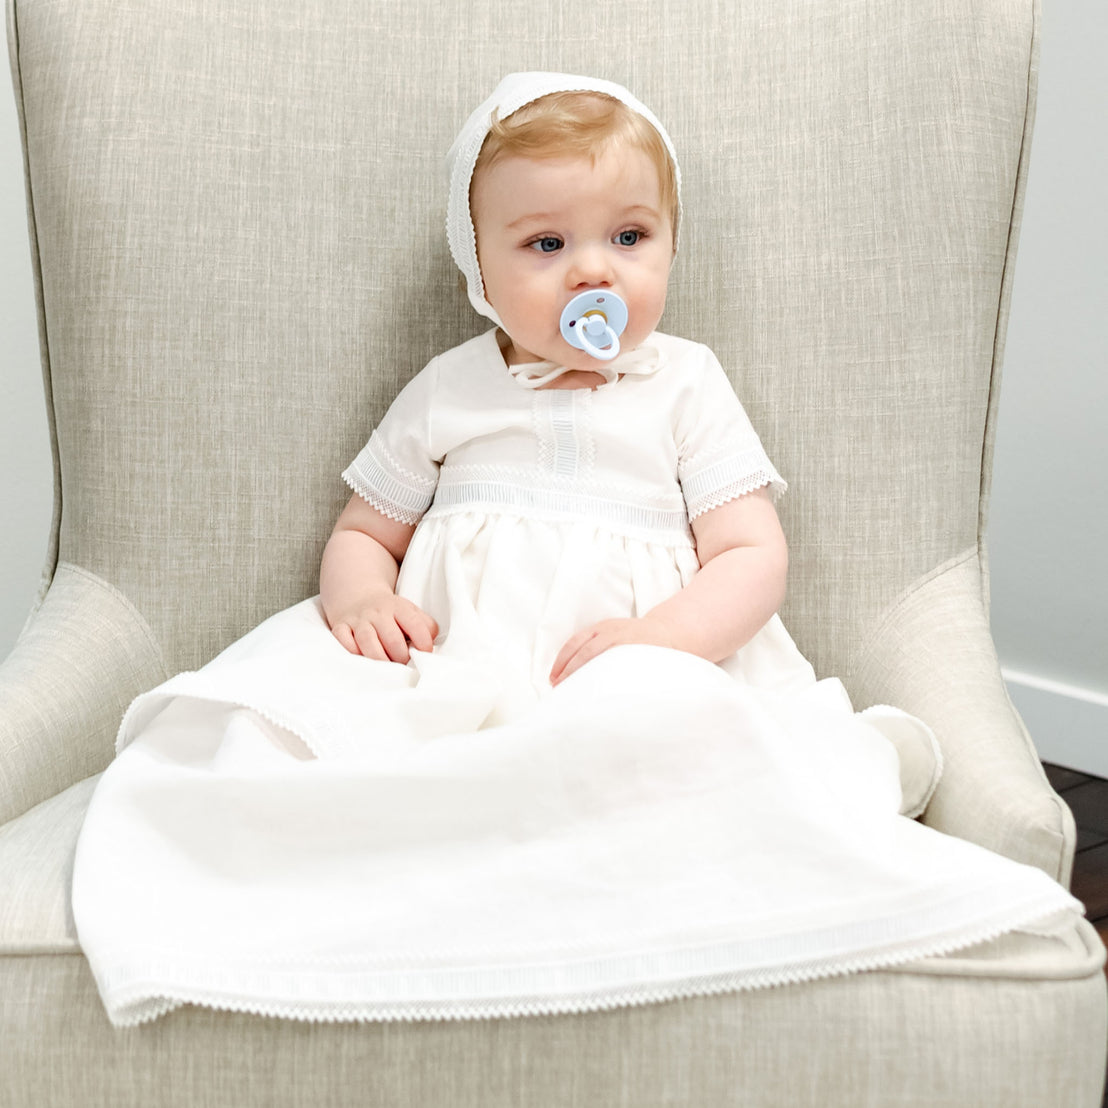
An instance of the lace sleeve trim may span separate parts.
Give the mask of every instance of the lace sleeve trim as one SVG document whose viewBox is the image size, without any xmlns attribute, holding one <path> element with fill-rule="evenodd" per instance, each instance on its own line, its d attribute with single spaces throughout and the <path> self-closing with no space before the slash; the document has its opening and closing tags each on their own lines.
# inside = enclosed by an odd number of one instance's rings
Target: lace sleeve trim
<svg viewBox="0 0 1108 1108">
<path fill-rule="evenodd" d="M 690 522 L 704 513 L 749 493 L 768 486 L 774 501 L 786 491 L 787 485 L 759 444 L 728 455 L 690 474 L 683 474 L 681 480 Z"/>
<path fill-rule="evenodd" d="M 424 477 L 398 464 L 385 447 L 375 431 L 370 440 L 342 475 L 345 482 L 370 505 L 390 519 L 409 525 L 417 524 L 432 502 L 438 479 Z"/>
</svg>

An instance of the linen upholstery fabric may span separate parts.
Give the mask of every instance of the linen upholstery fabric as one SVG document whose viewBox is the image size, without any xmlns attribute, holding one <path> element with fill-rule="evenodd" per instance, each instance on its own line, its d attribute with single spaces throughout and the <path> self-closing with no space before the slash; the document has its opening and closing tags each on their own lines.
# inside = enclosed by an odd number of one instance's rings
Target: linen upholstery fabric
<svg viewBox="0 0 1108 1108">
<path fill-rule="evenodd" d="M 460 1023 L 314 1025 L 253 1019 L 195 1008 L 171 1014 L 149 1027 L 120 1033 L 97 1016 L 100 1000 L 80 955 L 0 959 L 5 1065 L 0 1074 L 0 1104 L 41 1108 L 264 1106 L 271 1108 L 344 1105 L 449 1106 L 453 1108 L 659 1108 L 680 1105 L 741 1105 L 745 1108 L 828 1105 L 909 1108 L 977 1108 L 994 1103 L 1017 1108 L 1068 1108 L 1098 1105 L 1103 1069 L 1089 1044 L 1105 1027 L 1098 1020 L 1078 1035 L 1064 1034 L 1097 1005 L 1096 974 L 1076 980 L 1012 979 L 983 966 L 985 976 L 873 973 L 853 992 L 836 981 L 575 1017 Z"/>
<path fill-rule="evenodd" d="M 110 585 L 77 565 L 59 564 L 47 596 L 0 674 L 0 824 L 84 777 L 105 767 L 114 753 L 114 741 L 121 713 L 135 695 L 168 676 L 148 627 L 126 598 Z"/>
<path fill-rule="evenodd" d="M 863 701 L 895 703 L 927 720 L 939 738 L 945 761 L 942 783 L 924 814 L 924 822 L 1019 860 L 1040 866 L 1062 883 L 1069 884 L 1074 853 L 1063 844 L 1075 841 L 1073 814 L 1052 790 L 1044 791 L 1044 773 L 1001 681 L 996 680 L 996 664 L 991 648 L 977 552 L 971 549 L 940 568 L 910 591 L 889 612 L 863 652 L 856 676 L 856 691 Z M 1012 758 L 1013 751 L 1025 751 L 1026 757 Z"/>
<path fill-rule="evenodd" d="M 43 802 L 21 817 L 0 826 L 0 863 L 4 877 L 5 896 L 0 902 L 0 948 L 5 956 L 31 954 L 79 953 L 69 896 L 76 839 L 99 774 L 86 779 Z"/>
<path fill-rule="evenodd" d="M 1032 0 L 775 3 L 665 5 L 347 0 L 8 0 L 8 32 L 24 139 L 45 384 L 55 448 L 57 498 L 50 595 L 0 675 L 0 803 L 5 819 L 75 783 L 107 761 L 112 718 L 140 687 L 202 662 L 270 613 L 314 592 L 321 545 L 347 493 L 338 475 L 400 387 L 431 355 L 483 329 L 458 285 L 443 233 L 442 155 L 469 109 L 507 71 L 538 67 L 597 74 L 627 84 L 666 121 L 682 159 L 686 221 L 664 329 L 709 343 L 729 370 L 758 431 L 791 487 L 781 506 L 793 556 L 786 622 L 820 673 L 843 675 L 858 705 L 886 698 L 926 717 L 942 738 L 947 767 L 926 819 L 1068 877 L 1073 823 L 1043 780 L 1005 695 L 987 633 L 982 543 L 1003 339 L 1035 96 L 1037 4 Z M 0 834 L 0 1105 L 301 1104 L 407 1104 L 1096 1105 L 1106 1042 L 1102 949 L 1087 926 L 1068 936 L 1028 938 L 907 970 L 583 1017 L 446 1025 L 316 1027 L 187 1010 L 123 1035 L 111 1032 L 66 922 L 67 861 L 87 784 L 31 809 Z"/>
</svg>

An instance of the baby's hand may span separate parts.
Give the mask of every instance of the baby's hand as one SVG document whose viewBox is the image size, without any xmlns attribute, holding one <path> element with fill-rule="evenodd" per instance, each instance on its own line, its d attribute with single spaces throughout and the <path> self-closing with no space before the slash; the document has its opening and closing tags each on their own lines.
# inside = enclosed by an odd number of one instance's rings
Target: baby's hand
<svg viewBox="0 0 1108 1108">
<path fill-rule="evenodd" d="M 381 590 L 361 599 L 358 605 L 331 623 L 332 633 L 349 652 L 377 660 L 387 660 L 403 664 L 408 662 L 410 657 L 409 647 L 421 651 L 430 651 L 439 629 L 436 621 L 412 602 L 397 596 L 390 590 Z"/>
<path fill-rule="evenodd" d="M 605 620 L 585 629 L 571 637 L 560 651 L 551 670 L 550 679 L 552 686 L 556 686 L 586 663 L 614 646 L 634 643 L 679 648 L 672 630 L 665 621 L 653 618 L 649 614 L 644 617 Z"/>
</svg>

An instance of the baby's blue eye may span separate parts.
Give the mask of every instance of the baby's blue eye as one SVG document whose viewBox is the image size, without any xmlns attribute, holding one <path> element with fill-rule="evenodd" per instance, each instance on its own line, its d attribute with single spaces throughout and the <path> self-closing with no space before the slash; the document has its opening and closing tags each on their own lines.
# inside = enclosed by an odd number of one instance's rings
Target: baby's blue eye
<svg viewBox="0 0 1108 1108">
<path fill-rule="evenodd" d="M 626 230 L 619 233 L 616 237 L 616 241 L 620 246 L 630 247 L 636 245 L 643 236 L 643 232 L 636 230 Z"/>
<path fill-rule="evenodd" d="M 560 249 L 563 245 L 562 240 L 554 236 L 546 236 L 528 244 L 535 250 L 544 253 L 552 253 Z"/>
</svg>

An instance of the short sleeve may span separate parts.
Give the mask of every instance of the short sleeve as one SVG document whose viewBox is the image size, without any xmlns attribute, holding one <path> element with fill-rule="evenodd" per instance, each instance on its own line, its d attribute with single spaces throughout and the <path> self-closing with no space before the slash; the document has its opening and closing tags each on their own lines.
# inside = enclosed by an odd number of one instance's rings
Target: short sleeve
<svg viewBox="0 0 1108 1108">
<path fill-rule="evenodd" d="M 435 391 L 436 365 L 433 361 L 403 388 L 366 444 L 341 476 L 352 490 L 383 515 L 405 524 L 416 525 L 431 504 L 438 481 L 440 459 L 434 457 L 431 441 L 432 401 Z"/>
<path fill-rule="evenodd" d="M 724 371 L 710 350 L 702 346 L 703 360 L 691 376 L 690 387 L 677 414 L 676 432 L 678 456 L 678 473 L 690 521 L 706 512 L 758 489 L 768 487 L 775 500 L 788 486 L 773 465 Z"/>
</svg>

